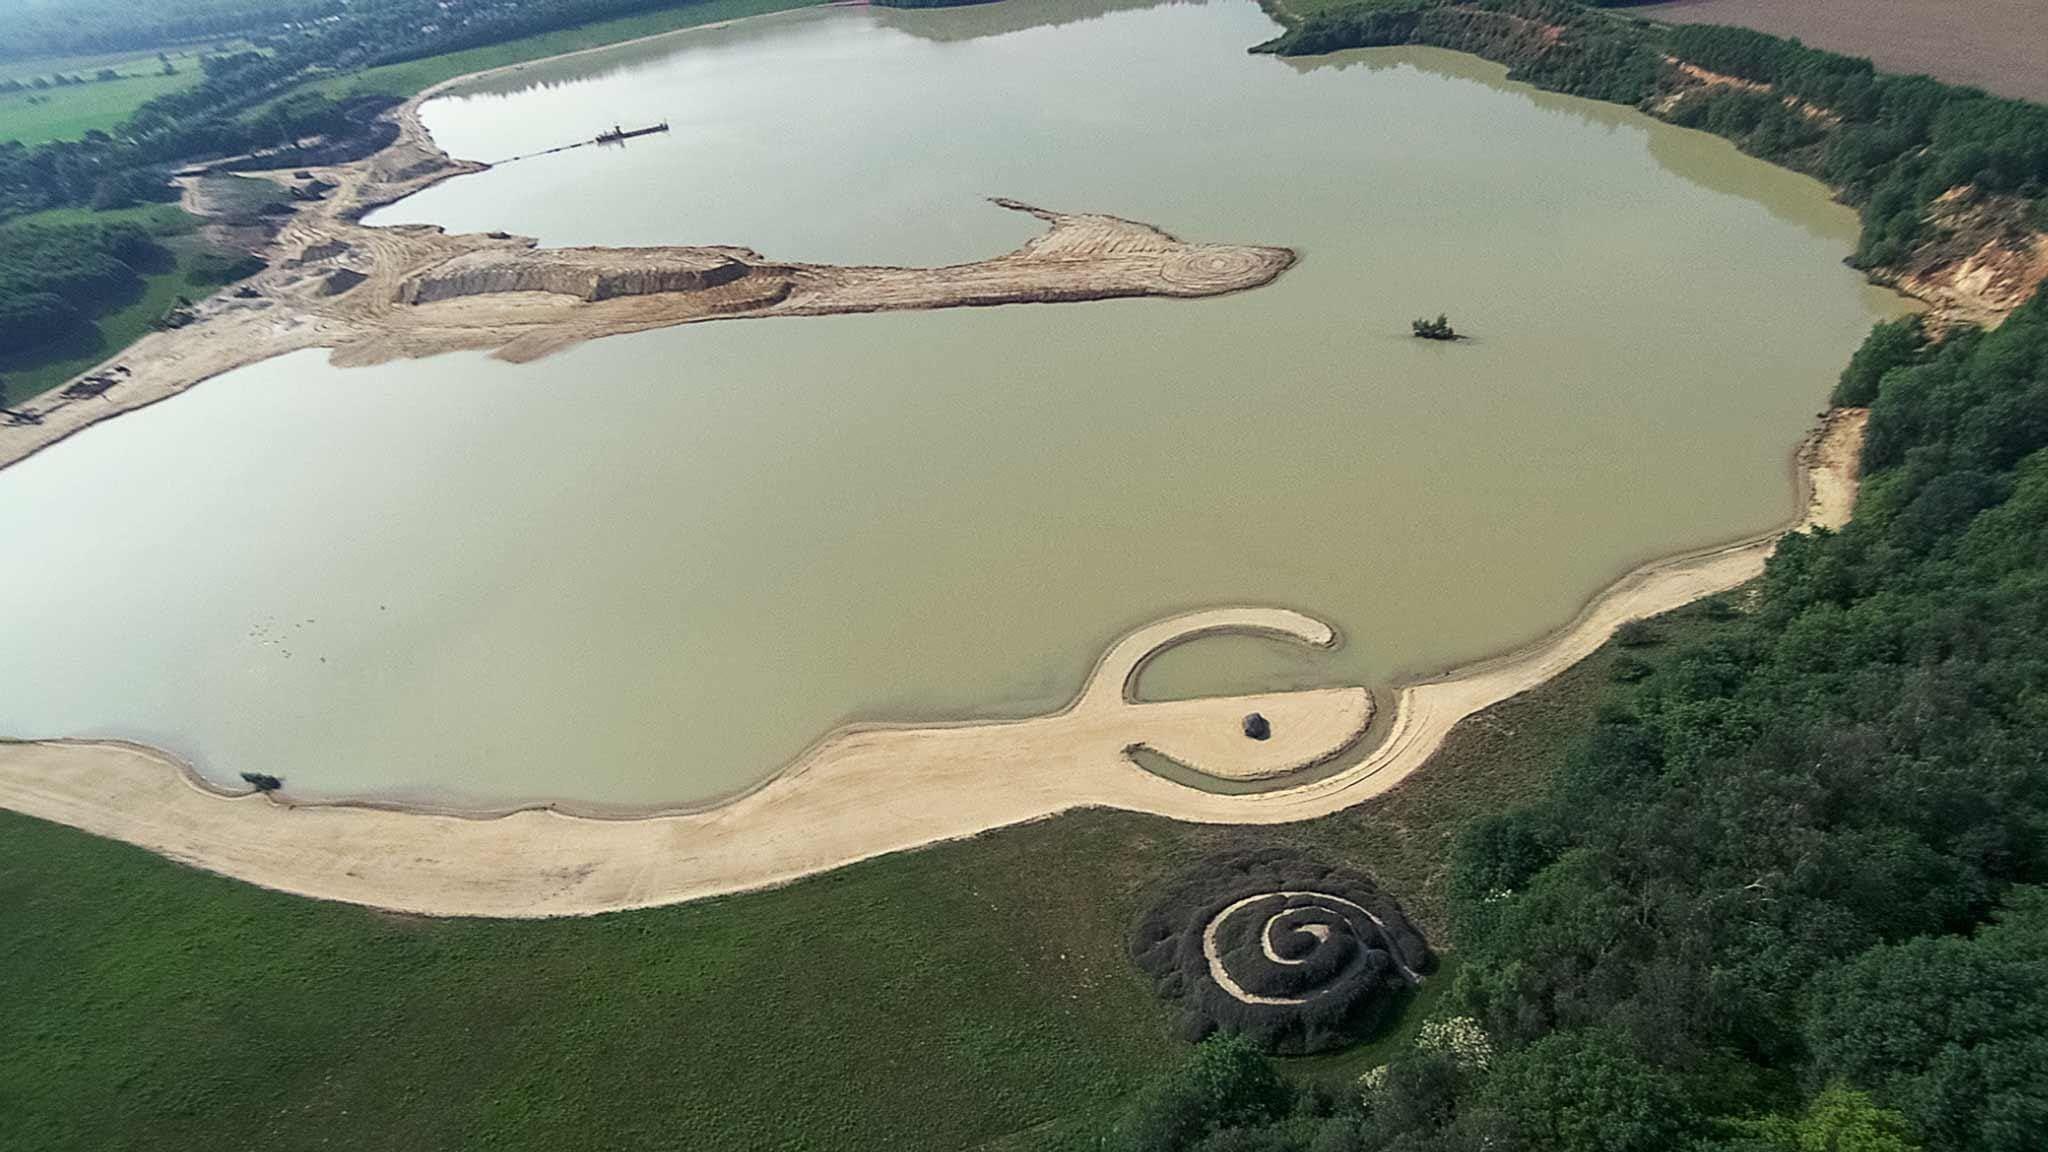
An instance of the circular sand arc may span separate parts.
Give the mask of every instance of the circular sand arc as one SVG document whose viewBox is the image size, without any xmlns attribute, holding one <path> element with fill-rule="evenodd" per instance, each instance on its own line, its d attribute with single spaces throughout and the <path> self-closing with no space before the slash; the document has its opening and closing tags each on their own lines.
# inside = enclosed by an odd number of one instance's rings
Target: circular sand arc
<svg viewBox="0 0 2048 1152">
<path fill-rule="evenodd" d="M 541 808 L 480 816 L 341 805 L 289 805 L 255 793 L 227 796 L 161 750 L 111 741 L 0 742 L 0 806 L 134 844 L 188 864 L 295 894 L 430 915 L 550 917 L 654 906 L 772 886 L 872 857 L 1096 805 L 1209 823 L 1275 824 L 1326 816 L 1384 792 L 1424 765 L 1459 720 L 1556 676 L 1598 648 L 1622 622 L 1666 611 L 1757 577 L 1781 533 L 1648 565 L 1606 589 L 1572 624 L 1525 650 L 1400 690 L 1388 735 L 1357 763 L 1311 783 L 1242 795 L 1208 793 L 1170 782 L 1130 762 L 1133 709 L 1072 707 L 1059 714 L 1022 721 L 921 728 L 848 728 L 828 736 L 782 775 L 743 797 L 708 811 L 598 820 Z M 1787 527 L 1843 525 L 1853 505 L 1866 410 L 1838 410 L 1800 452 L 1798 475 L 1808 510 Z M 1166 724 L 1241 737 L 1241 716 L 1289 702 L 1341 733 L 1348 707 L 1364 718 L 1363 688 L 1174 702 L 1185 714 L 1150 713 Z M 1168 637 L 1220 616 L 1294 629 L 1307 617 L 1271 608 L 1180 617 Z"/>
<path fill-rule="evenodd" d="M 1209 295 L 1230 291 L 1233 286 L 1271 276 L 1275 257 L 1269 253 L 1254 249 L 1201 244 L 1170 252 L 1163 257 L 1158 273 L 1159 280 L 1189 294 Z"/>
</svg>

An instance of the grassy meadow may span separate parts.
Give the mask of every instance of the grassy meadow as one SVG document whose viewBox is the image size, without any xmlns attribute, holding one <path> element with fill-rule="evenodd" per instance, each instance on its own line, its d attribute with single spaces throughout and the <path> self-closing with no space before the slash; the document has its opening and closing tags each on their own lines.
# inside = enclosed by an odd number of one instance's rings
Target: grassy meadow
<svg viewBox="0 0 2048 1152">
<path fill-rule="evenodd" d="M 91 130 L 109 131 L 150 99 L 188 87 L 201 79 L 196 68 L 169 76 L 154 74 L 125 76 L 119 80 L 0 94 L 0 139 L 14 139 L 31 146 L 53 140 L 76 139 Z"/>
<path fill-rule="evenodd" d="M 195 85 L 202 79 L 198 48 L 170 49 L 166 54 L 178 72 L 164 76 L 155 53 L 127 53 L 111 55 L 32 59 L 0 63 L 0 78 L 24 82 L 58 73 L 83 77 L 88 83 L 0 94 L 0 141 L 12 139 L 31 146 L 53 140 L 77 139 L 90 130 L 110 131 L 148 100 Z M 119 80 L 99 81 L 93 78 L 100 69 L 110 69 L 120 74 Z"/>
</svg>

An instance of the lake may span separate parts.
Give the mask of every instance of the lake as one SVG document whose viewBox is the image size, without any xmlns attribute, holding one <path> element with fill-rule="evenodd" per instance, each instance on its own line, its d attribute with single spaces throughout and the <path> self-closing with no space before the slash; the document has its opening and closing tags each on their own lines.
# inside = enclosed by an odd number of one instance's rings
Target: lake
<svg viewBox="0 0 2048 1152">
<path fill-rule="evenodd" d="M 299 793 L 484 804 L 549 797 L 614 808 L 703 801 L 763 780 L 840 722 L 1022 715 L 1064 703 L 1108 642 L 1131 627 L 1188 607 L 1246 602 L 1299 608 L 1335 623 L 1346 642 L 1333 653 L 1217 638 L 1170 651 L 1145 676 L 1155 697 L 1351 682 L 1384 686 L 1514 647 L 1564 623 L 1596 591 L 1640 561 L 1769 529 L 1793 513 L 1788 458 L 1868 325 L 1904 307 L 1844 266 L 1857 221 L 1818 184 L 1624 108 L 1533 92 L 1485 61 L 1429 49 L 1372 50 L 1305 62 L 1246 54 L 1277 29 L 1249 0 L 1127 8 L 1015 1 L 960 10 L 805 10 L 526 68 L 428 103 L 423 118 L 451 154 L 494 162 L 666 118 L 669 134 L 521 160 L 437 186 L 371 218 L 530 234 L 549 245 L 731 243 L 789 260 L 931 265 L 991 256 L 1028 239 L 1036 222 L 986 203 L 989 195 L 1146 221 L 1190 240 L 1293 245 L 1303 260 L 1271 287 L 1228 297 L 709 323 L 599 341 L 523 366 L 466 354 L 342 371 L 314 351 L 258 364 L 93 430 L 0 474 L 0 535 L 14 560 L 0 587 L 0 733 L 120 737 L 168 748 L 217 778 L 272 771 Z M 1443 311 L 1474 339 L 1451 346 L 1412 340 L 1408 321 Z"/>
</svg>

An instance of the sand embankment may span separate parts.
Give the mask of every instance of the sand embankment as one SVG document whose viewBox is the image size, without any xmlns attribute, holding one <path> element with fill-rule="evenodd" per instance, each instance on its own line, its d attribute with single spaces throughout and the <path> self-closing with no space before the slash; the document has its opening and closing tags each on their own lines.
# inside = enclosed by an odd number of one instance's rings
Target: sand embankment
<svg viewBox="0 0 2048 1152">
<path fill-rule="evenodd" d="M 533 239 L 497 233 L 452 235 L 424 226 L 366 227 L 360 221 L 371 210 L 483 165 L 452 160 L 435 145 L 419 120 L 418 107 L 443 84 L 392 111 L 399 131 L 391 144 L 363 161 L 294 173 L 256 174 L 291 186 L 333 185 L 323 198 L 301 204 L 263 253 L 272 266 L 242 285 L 202 301 L 190 326 L 150 334 L 71 383 L 99 380 L 86 394 L 68 396 L 60 389 L 17 405 L 0 429 L 0 468 L 93 424 L 163 399 L 232 369 L 305 348 L 329 347 L 337 364 L 360 365 L 459 350 L 484 350 L 511 361 L 531 360 L 586 340 L 694 322 L 737 317 L 796 316 L 1140 297 L 1202 297 L 1261 287 L 1292 266 L 1295 253 L 1283 247 L 1186 243 L 1160 229 L 1106 215 L 1056 213 L 1005 199 L 994 203 L 1044 220 L 1048 230 L 1013 252 L 975 263 L 935 268 L 838 266 L 772 260 L 742 246 L 539 249 Z M 191 208 L 203 208 L 188 185 Z"/>
<path fill-rule="evenodd" d="M 0 805 L 141 846 L 188 864 L 284 891 L 422 914 L 530 917 L 583 914 L 676 902 L 768 886 L 868 858 L 1089 806 L 1111 806 L 1206 823 L 1280 823 L 1327 815 L 1385 791 L 1424 765 L 1459 720 L 1548 680 L 1598 648 L 1619 624 L 1740 585 L 1759 574 L 1780 533 L 1770 535 L 1646 566 L 1604 591 L 1570 625 L 1526 650 L 1399 691 L 1388 736 L 1358 762 L 1311 783 L 1246 795 L 1213 794 L 1170 781 L 1133 764 L 1128 750 L 1147 747 L 1220 778 L 1251 778 L 1325 762 L 1358 742 L 1373 716 L 1370 695 L 1360 687 L 1151 703 L 1133 702 L 1130 687 L 1149 655 L 1195 635 L 1253 630 L 1326 646 L 1337 639 L 1325 624 L 1280 609 L 1221 609 L 1166 620 L 1125 637 L 1107 652 L 1082 693 L 1062 712 L 1021 721 L 926 727 L 862 726 L 836 731 L 763 787 L 716 809 L 601 820 L 541 808 L 488 817 L 408 812 L 361 805 L 299 805 L 213 789 L 163 752 L 114 742 L 0 743 Z M 1806 510 L 1795 526 L 1840 526 L 1853 506 L 1865 411 L 1834 412 L 1800 452 L 1798 470 Z M 1242 736 L 1241 718 L 1256 709 L 1272 720 L 1273 739 L 1257 743 Z"/>
</svg>

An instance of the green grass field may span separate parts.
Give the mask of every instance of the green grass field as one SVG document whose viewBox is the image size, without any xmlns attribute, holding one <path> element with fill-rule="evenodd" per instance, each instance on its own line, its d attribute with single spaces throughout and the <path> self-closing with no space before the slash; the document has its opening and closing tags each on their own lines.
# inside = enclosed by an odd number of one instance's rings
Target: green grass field
<svg viewBox="0 0 2048 1152">
<path fill-rule="evenodd" d="M 1443 944 L 1444 861 L 1458 826 L 1537 789 L 1587 723 L 1613 655 L 1604 651 L 1565 676 L 1462 725 L 1431 767 L 1389 795 L 1323 821 L 1264 830 L 1192 826 L 1124 813 L 1089 811 L 857 865 L 776 891 L 594 918 L 529 923 L 408 918 L 266 892 L 54 825 L 0 812 L 0 988 L 0 1145 L 12 1150 L 154 1148 L 1036 1148 L 1085 1147 L 1131 1091 L 1184 1053 L 1174 1016 L 1124 954 L 1127 926 L 1160 886 L 1206 852 L 1278 843 L 1305 848 L 1375 874 Z M 1284 1065 L 1297 1076 L 1349 1081 L 1404 1043 L 1451 982 L 1437 979 L 1377 1044 Z"/>
<path fill-rule="evenodd" d="M 0 94 L 0 140 L 14 139 L 31 146 L 51 140 L 77 139 L 90 130 L 111 130 L 147 100 L 194 85 L 203 79 L 199 64 L 200 48 L 181 48 L 166 51 L 177 72 L 169 77 L 162 74 L 155 52 L 19 60 L 0 64 L 0 79 L 27 81 L 57 73 L 80 76 L 92 82 L 82 85 Z M 98 70 L 105 68 L 120 73 L 123 79 L 107 82 L 92 80 Z M 247 43 L 235 43 L 229 48 L 248 48 Z"/>
<path fill-rule="evenodd" d="M 155 51 L 123 51 L 80 55 L 27 57 L 0 61 L 0 79 L 17 79 L 25 82 L 36 76 L 46 76 L 58 72 L 89 77 L 103 67 L 126 73 L 157 70 L 159 66 Z M 251 47 L 249 41 L 238 39 L 220 42 L 218 48 L 214 45 L 168 47 L 164 52 L 177 68 L 196 67 L 201 54 L 219 50 L 245 50 Z"/>
<path fill-rule="evenodd" d="M 775 12 L 819 5 L 828 0 L 693 0 L 680 6 L 433 57 L 384 66 L 320 81 L 312 86 L 333 96 L 372 93 L 408 97 L 445 80 L 479 71 L 520 63 L 677 30 Z"/>
<path fill-rule="evenodd" d="M 196 67 L 171 76 L 152 74 L 125 76 L 119 80 L 0 95 L 0 139 L 14 139 L 31 146 L 53 140 L 78 139 L 90 130 L 108 131 L 127 118 L 146 100 L 196 84 L 201 78 Z"/>
</svg>

